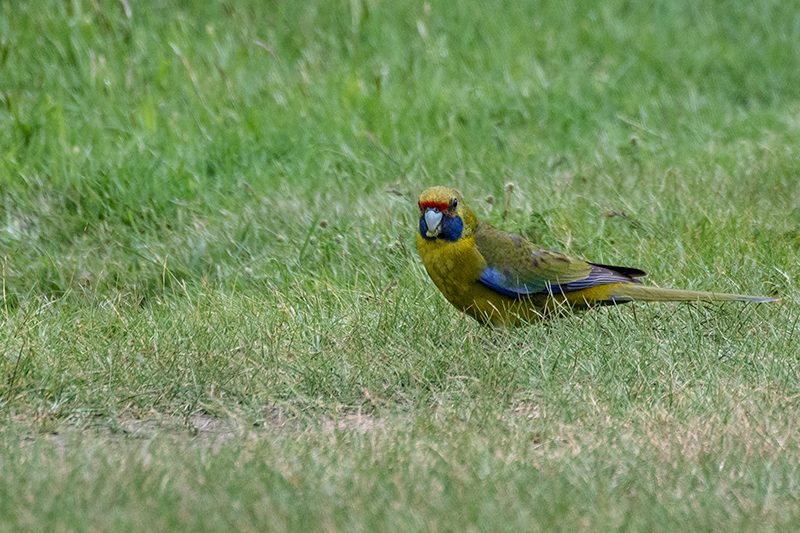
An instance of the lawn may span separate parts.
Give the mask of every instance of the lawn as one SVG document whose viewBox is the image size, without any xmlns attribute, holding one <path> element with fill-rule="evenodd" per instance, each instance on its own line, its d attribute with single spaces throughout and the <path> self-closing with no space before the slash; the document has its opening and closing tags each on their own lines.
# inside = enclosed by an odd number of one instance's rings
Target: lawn
<svg viewBox="0 0 800 533">
<path fill-rule="evenodd" d="M 792 2 L 732 0 L 580 1 L 441 0 L 400 2 L 377 0 L 236 1 L 0 0 L 0 531 L 675 531 L 770 531 L 800 529 L 800 308 L 800 12 Z M 419 192 L 432 184 L 458 187 L 476 215 L 543 245 L 597 262 L 643 268 L 658 286 L 779 296 L 777 304 L 643 304 L 609 307 L 507 330 L 485 328 L 451 308 L 429 280 L 415 250 Z"/>
</svg>

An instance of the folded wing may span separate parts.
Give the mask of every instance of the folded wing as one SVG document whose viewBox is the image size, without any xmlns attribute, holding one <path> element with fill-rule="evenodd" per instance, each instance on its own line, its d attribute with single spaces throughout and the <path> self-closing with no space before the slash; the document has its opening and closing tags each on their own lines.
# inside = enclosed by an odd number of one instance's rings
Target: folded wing
<svg viewBox="0 0 800 533">
<path fill-rule="evenodd" d="M 488 287 L 504 295 L 515 298 L 524 298 L 536 294 L 557 294 L 610 284 L 640 284 L 636 278 L 646 276 L 645 272 L 638 269 L 593 263 L 570 257 L 564 254 L 539 248 L 520 236 L 502 231 L 486 223 L 480 223 L 475 234 L 477 248 L 486 261 L 486 266 L 479 281 Z"/>
</svg>

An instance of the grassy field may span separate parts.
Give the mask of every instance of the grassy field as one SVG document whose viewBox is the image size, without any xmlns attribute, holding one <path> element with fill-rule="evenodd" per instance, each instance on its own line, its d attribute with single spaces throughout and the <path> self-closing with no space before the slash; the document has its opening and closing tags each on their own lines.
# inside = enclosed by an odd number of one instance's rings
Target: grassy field
<svg viewBox="0 0 800 533">
<path fill-rule="evenodd" d="M 800 13 L 792 2 L 732 0 L 580 1 L 441 0 L 402 2 L 371 0 L 243 1 L 1 0 L 0 10 L 0 531 L 549 531 L 800 530 L 800 337 L 798 299 L 800 229 Z M 778 295 L 779 305 L 621 305 L 505 332 L 484 328 L 452 309 L 429 281 L 415 250 L 418 192 L 438 184 L 459 187 L 477 215 L 550 247 L 600 262 L 642 267 L 659 286 Z"/>
</svg>

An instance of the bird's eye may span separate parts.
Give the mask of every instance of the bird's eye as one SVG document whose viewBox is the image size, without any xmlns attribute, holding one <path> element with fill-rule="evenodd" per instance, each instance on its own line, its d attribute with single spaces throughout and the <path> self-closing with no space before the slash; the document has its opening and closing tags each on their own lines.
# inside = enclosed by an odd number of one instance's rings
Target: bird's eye
<svg viewBox="0 0 800 533">
<path fill-rule="evenodd" d="M 448 206 L 452 209 L 454 209 L 456 208 L 458 204 L 457 199 L 452 199 L 450 202 L 450 206 Z"/>
</svg>

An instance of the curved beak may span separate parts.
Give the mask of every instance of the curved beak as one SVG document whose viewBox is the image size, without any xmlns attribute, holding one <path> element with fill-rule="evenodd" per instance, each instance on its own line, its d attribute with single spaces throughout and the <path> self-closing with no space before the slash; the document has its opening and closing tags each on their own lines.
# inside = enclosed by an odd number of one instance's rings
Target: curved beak
<svg viewBox="0 0 800 533">
<path fill-rule="evenodd" d="M 430 207 L 425 210 L 424 216 L 427 228 L 427 237 L 432 238 L 438 236 L 443 215 L 439 209 L 434 207 Z"/>
</svg>

